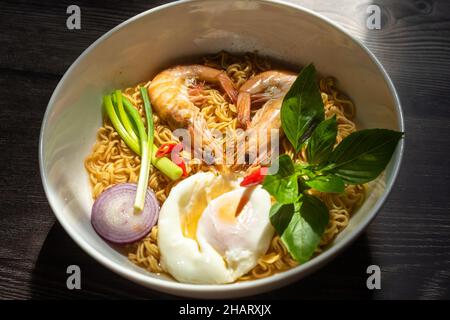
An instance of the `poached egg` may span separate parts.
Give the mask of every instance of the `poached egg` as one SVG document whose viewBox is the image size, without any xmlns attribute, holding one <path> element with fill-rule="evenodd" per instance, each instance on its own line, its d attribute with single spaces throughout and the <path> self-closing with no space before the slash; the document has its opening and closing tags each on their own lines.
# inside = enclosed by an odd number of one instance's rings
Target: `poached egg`
<svg viewBox="0 0 450 320">
<path fill-rule="evenodd" d="M 239 187 L 239 180 L 214 174 L 210 172 L 200 172 L 186 179 L 173 188 L 160 210 L 158 226 L 158 245 L 160 249 L 162 268 L 180 282 L 203 284 L 217 284 L 233 282 L 256 266 L 258 259 L 265 254 L 270 244 L 274 231 L 269 219 L 269 212 L 271 205 L 270 194 L 259 186 L 250 188 Z"/>
</svg>

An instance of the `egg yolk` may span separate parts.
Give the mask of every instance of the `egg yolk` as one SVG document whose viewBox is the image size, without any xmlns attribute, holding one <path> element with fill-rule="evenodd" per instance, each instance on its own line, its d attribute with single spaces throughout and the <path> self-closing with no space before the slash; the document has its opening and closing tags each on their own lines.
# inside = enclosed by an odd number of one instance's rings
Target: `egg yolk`
<svg viewBox="0 0 450 320">
<path fill-rule="evenodd" d="M 229 202 L 224 202 L 220 203 L 220 206 L 217 211 L 217 215 L 219 219 L 220 220 L 225 223 L 234 224 L 236 219 L 236 213 L 240 200 L 240 196 L 233 197 L 235 198 L 229 200 Z"/>
<path fill-rule="evenodd" d="M 196 233 L 198 222 L 204 209 L 207 207 L 207 201 L 205 192 L 198 192 L 191 201 L 191 203 L 189 207 L 189 211 L 182 214 L 181 217 L 181 224 L 184 237 L 187 237 L 196 240 Z"/>
<path fill-rule="evenodd" d="M 207 206 L 208 202 L 227 192 L 234 190 L 231 182 L 223 178 L 215 179 L 212 184 L 206 187 L 202 188 L 199 185 L 198 191 L 193 193 L 186 211 L 181 213 L 181 227 L 184 237 L 190 238 L 196 240 L 196 235 L 198 222 L 203 212 Z M 231 213 L 232 209 L 230 212 L 225 214 L 227 221 L 230 219 L 227 215 L 235 213 Z M 239 201 L 237 199 L 236 206 Z M 237 210 L 235 206 L 234 210 Z"/>
</svg>

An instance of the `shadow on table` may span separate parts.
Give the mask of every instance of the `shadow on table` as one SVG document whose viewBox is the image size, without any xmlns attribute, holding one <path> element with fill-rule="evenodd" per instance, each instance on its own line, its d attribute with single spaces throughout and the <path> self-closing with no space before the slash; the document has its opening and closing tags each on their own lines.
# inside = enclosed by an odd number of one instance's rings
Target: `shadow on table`
<svg viewBox="0 0 450 320">
<path fill-rule="evenodd" d="M 92 299 L 131 299 L 135 298 L 148 299 L 174 299 L 174 297 L 145 288 L 126 279 L 116 274 L 97 262 L 82 250 L 69 236 L 64 230 L 60 224 L 56 222 L 52 227 L 45 240 L 41 249 L 32 274 L 31 285 L 32 297 L 35 299 L 57 298 Z M 66 282 L 68 275 L 66 271 L 69 265 L 78 265 L 81 270 L 81 290 L 71 290 L 67 289 Z"/>
<path fill-rule="evenodd" d="M 112 298 L 171 299 L 176 297 L 157 292 L 143 287 L 125 279 L 102 266 L 89 256 L 68 236 L 59 223 L 55 223 L 51 229 L 42 247 L 33 271 L 31 281 L 32 297 L 36 299 L 49 298 L 74 298 L 93 299 Z M 250 298 L 265 299 L 370 299 L 373 293 L 366 288 L 366 267 L 372 263 L 367 238 L 364 234 L 341 255 L 319 271 L 302 280 L 280 289 Z M 69 265 L 78 265 L 81 270 L 81 290 L 69 290 L 66 286 L 67 275 L 66 270 Z"/>
<path fill-rule="evenodd" d="M 352 245 L 336 258 L 318 271 L 303 279 L 285 287 L 253 297 L 251 298 L 260 299 L 304 299 L 308 300 L 315 299 L 372 299 L 373 295 L 373 290 L 369 290 L 366 285 L 366 281 L 369 275 L 366 272 L 367 267 L 372 264 L 372 259 L 366 234 L 362 234 Z"/>
</svg>

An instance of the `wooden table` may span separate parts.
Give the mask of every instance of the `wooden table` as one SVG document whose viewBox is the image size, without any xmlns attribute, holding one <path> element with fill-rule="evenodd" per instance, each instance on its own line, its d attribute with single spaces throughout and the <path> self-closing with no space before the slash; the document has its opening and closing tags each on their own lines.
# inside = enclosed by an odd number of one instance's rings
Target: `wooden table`
<svg viewBox="0 0 450 320">
<path fill-rule="evenodd" d="M 320 1 L 296 0 L 301 4 L 325 15 L 339 23 L 368 46 L 381 61 L 390 75 L 399 93 L 405 116 L 407 139 L 403 165 L 395 188 L 377 218 L 355 244 L 327 266 L 305 279 L 282 289 L 262 295 L 257 298 L 290 298 L 419 299 L 450 298 L 450 160 L 450 59 L 450 2 L 445 0 L 401 1 L 375 0 L 381 9 L 382 19 L 381 30 L 367 30 L 365 23 L 369 1 L 333 0 Z M 46 298 L 165 298 L 169 296 L 143 288 L 124 279 L 98 264 L 78 247 L 55 220 L 42 189 L 38 165 L 38 140 L 41 121 L 52 91 L 70 64 L 98 37 L 121 22 L 143 11 L 169 1 L 20 1 L 0 1 L 0 178 L 0 298 L 9 299 Z M 66 267 L 71 264 L 78 264 L 82 270 L 82 290 L 67 290 L 66 285 Z M 70 31 L 66 28 L 66 9 L 71 4 L 78 4 L 82 13 L 82 29 Z M 379 265 L 382 271 L 381 290 L 370 291 L 366 287 L 366 267 L 373 264 Z"/>
</svg>

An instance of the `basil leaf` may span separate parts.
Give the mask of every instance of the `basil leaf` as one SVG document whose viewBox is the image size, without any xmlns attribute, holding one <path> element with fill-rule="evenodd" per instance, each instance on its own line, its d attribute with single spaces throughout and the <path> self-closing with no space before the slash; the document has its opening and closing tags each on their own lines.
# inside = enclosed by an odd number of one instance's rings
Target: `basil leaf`
<svg viewBox="0 0 450 320">
<path fill-rule="evenodd" d="M 317 176 L 310 180 L 305 181 L 305 184 L 310 187 L 315 189 L 321 192 L 332 193 L 340 193 L 344 192 L 345 188 L 345 186 L 344 182 L 341 178 L 331 175 L 323 175 L 321 176 Z"/>
<path fill-rule="evenodd" d="M 306 150 L 307 154 L 308 162 L 312 164 L 319 164 L 327 161 L 329 156 L 333 149 L 333 147 L 336 142 L 337 128 L 336 115 L 331 118 L 321 122 L 315 129 L 309 139 L 308 144 Z"/>
<path fill-rule="evenodd" d="M 311 188 L 312 187 L 310 187 L 305 183 L 306 181 L 302 178 L 298 178 L 297 182 L 298 184 L 298 190 L 300 194 L 302 194 L 306 191 Z"/>
<path fill-rule="evenodd" d="M 389 162 L 403 133 L 385 129 L 367 129 L 352 133 L 347 137 L 335 148 L 330 157 L 327 171 L 343 179 L 345 183 L 357 184 L 369 182 L 377 177 L 385 168 Z"/>
<path fill-rule="evenodd" d="M 283 204 L 288 203 L 292 203 L 296 201 L 298 196 L 298 190 L 297 177 L 292 160 L 288 155 L 284 154 L 278 158 L 278 165 L 275 164 L 270 167 L 266 176 L 263 182 L 263 188 L 269 192 L 279 202 Z"/>
<path fill-rule="evenodd" d="M 324 203 L 316 197 L 308 195 L 303 195 L 299 212 L 294 214 L 289 224 L 281 236 L 281 240 L 293 258 L 298 262 L 303 263 L 309 260 L 317 247 L 324 232 L 329 220 L 329 215 L 328 210 Z"/>
<path fill-rule="evenodd" d="M 281 107 L 280 114 L 283 131 L 294 148 L 296 152 L 300 151 L 302 144 L 308 137 L 315 125 L 324 119 L 324 107 L 320 92 L 316 80 L 316 73 L 314 65 L 311 64 L 303 69 L 285 96 Z"/>
<path fill-rule="evenodd" d="M 280 236 L 284 231 L 288 225 L 291 220 L 295 210 L 294 204 L 282 204 L 277 202 L 272 205 L 269 214 L 270 220 L 276 231 Z"/>
</svg>

